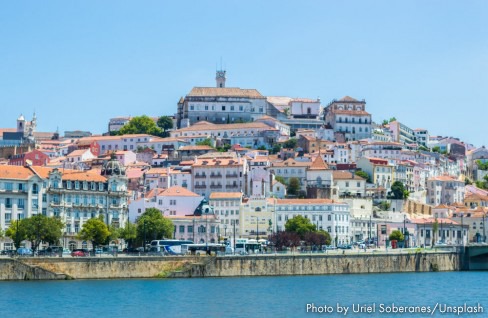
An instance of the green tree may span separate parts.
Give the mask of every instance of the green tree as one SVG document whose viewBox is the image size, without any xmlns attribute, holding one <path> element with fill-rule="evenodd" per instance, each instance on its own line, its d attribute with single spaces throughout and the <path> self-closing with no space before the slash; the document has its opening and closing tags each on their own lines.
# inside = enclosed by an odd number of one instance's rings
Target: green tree
<svg viewBox="0 0 488 318">
<path fill-rule="evenodd" d="M 7 229 L 5 235 L 13 240 L 15 248 L 17 249 L 21 246 L 21 242 L 27 239 L 27 229 L 24 223 L 25 219 L 21 220 L 17 220 L 11 223 L 10 227 Z"/>
<path fill-rule="evenodd" d="M 436 146 L 432 148 L 432 152 L 441 153 L 440 147 L 438 146 Z"/>
<path fill-rule="evenodd" d="M 205 139 L 201 141 L 199 141 L 195 143 L 196 145 L 207 146 L 213 147 L 212 144 L 212 140 L 208 138 Z"/>
<path fill-rule="evenodd" d="M 146 240 L 152 240 L 166 238 L 172 238 L 174 231 L 174 226 L 171 220 L 163 217 L 161 211 L 155 208 L 149 208 L 138 218 L 137 223 L 137 239 L 145 245 L 144 238 L 145 235 Z"/>
<path fill-rule="evenodd" d="M 478 160 L 477 159 L 476 164 L 479 170 L 488 170 L 488 161 L 484 162 L 480 160 Z"/>
<path fill-rule="evenodd" d="M 391 203 L 387 201 L 382 201 L 381 203 L 380 201 L 379 208 L 384 211 L 388 211 L 390 209 L 391 205 Z"/>
<path fill-rule="evenodd" d="M 402 241 L 404 240 L 404 236 L 402 232 L 399 230 L 395 230 L 389 235 L 389 239 L 391 240 Z"/>
<path fill-rule="evenodd" d="M 127 222 L 126 226 L 125 227 L 120 229 L 120 238 L 124 239 L 128 244 L 128 247 L 132 247 L 134 241 L 137 237 L 137 227 L 134 223 Z"/>
<path fill-rule="evenodd" d="M 409 193 L 405 188 L 403 183 L 399 181 L 396 181 L 392 184 L 391 189 L 391 197 L 395 199 L 404 199 L 408 197 L 409 195 Z"/>
<path fill-rule="evenodd" d="M 289 181 L 287 191 L 289 195 L 298 195 L 298 193 L 300 189 L 300 182 L 298 178 L 294 177 L 293 177 L 289 179 Z"/>
<path fill-rule="evenodd" d="M 316 227 L 309 219 L 299 215 L 296 216 L 288 220 L 285 225 L 285 229 L 287 232 L 291 232 L 295 233 L 299 235 L 301 239 L 303 239 L 305 234 L 310 232 L 314 232 L 316 231 Z"/>
<path fill-rule="evenodd" d="M 173 120 L 171 117 L 167 116 L 163 116 L 159 117 L 157 122 L 157 126 L 162 129 L 163 132 L 162 132 L 161 136 L 164 137 L 169 137 L 170 133 L 169 132 L 173 127 Z"/>
<path fill-rule="evenodd" d="M 280 152 L 282 145 L 278 143 L 274 143 L 272 148 L 270 149 L 270 153 L 272 154 L 276 154 Z"/>
<path fill-rule="evenodd" d="M 286 186 L 286 182 L 284 178 L 281 176 L 275 176 L 275 180 Z"/>
<path fill-rule="evenodd" d="M 297 147 L 297 139 L 295 138 L 291 138 L 289 139 L 283 143 L 283 148 L 287 148 L 294 149 Z"/>
<path fill-rule="evenodd" d="M 389 120 L 390 123 L 397 120 L 396 117 L 391 117 Z"/>
<path fill-rule="evenodd" d="M 43 215 L 38 214 L 24 220 L 23 225 L 25 229 L 26 233 L 26 239 L 30 241 L 34 253 L 38 248 L 41 242 L 46 242 L 51 245 L 57 245 L 62 236 L 62 231 L 64 227 L 63 222 L 59 218 L 51 217 L 47 217 Z"/>
<path fill-rule="evenodd" d="M 102 245 L 106 243 L 111 234 L 107 225 L 102 221 L 103 215 L 99 218 L 92 218 L 85 222 L 79 234 L 78 235 L 78 239 L 86 241 L 92 241 L 93 250 L 95 251 L 96 246 Z"/>
<path fill-rule="evenodd" d="M 422 145 L 418 147 L 418 150 L 421 151 L 428 151 L 430 150 L 426 147 Z"/>
<path fill-rule="evenodd" d="M 360 170 L 359 170 L 355 172 L 355 176 L 356 175 L 363 178 L 367 180 L 368 183 L 371 183 L 371 180 L 369 174 L 364 171 Z"/>
<path fill-rule="evenodd" d="M 388 124 L 389 123 L 388 120 L 387 121 L 386 119 L 382 121 L 382 125 L 384 126 Z"/>
<path fill-rule="evenodd" d="M 146 134 L 158 136 L 161 136 L 163 132 L 150 117 L 144 115 L 142 116 L 134 117 L 125 125 L 119 130 L 119 135 L 132 134 Z"/>
</svg>

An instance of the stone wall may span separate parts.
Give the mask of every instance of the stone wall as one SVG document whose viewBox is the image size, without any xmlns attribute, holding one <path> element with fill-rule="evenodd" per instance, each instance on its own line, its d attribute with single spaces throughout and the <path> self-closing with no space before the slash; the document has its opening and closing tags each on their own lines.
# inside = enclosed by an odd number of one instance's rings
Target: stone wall
<svg viewBox="0 0 488 318">
<path fill-rule="evenodd" d="M 140 257 L 96 258 L 27 258 L 20 261 L 12 260 L 7 260 L 0 262 L 0 280 L 15 279 L 25 279 L 26 272 L 29 279 L 63 279 L 64 277 L 78 279 L 138 278 L 173 277 L 217 277 L 250 276 L 309 275 L 339 274 L 346 273 L 380 273 L 403 272 L 456 271 L 462 270 L 460 253 L 443 253 L 382 254 L 360 255 L 276 255 L 209 257 Z"/>
<path fill-rule="evenodd" d="M 456 271 L 461 269 L 459 253 L 416 253 L 408 254 L 399 254 L 355 255 L 319 255 L 276 256 L 272 257 L 267 256 L 245 257 L 223 257 L 218 259 L 211 266 L 207 266 L 204 276 L 209 277 L 244 276 L 283 275 L 310 275 L 356 273 L 376 273 L 409 272 L 448 271 Z"/>
<path fill-rule="evenodd" d="M 75 279 L 99 279 L 122 278 L 144 278 L 165 277 L 170 273 L 175 271 L 184 270 L 188 264 L 192 264 L 196 262 L 194 257 L 122 257 L 118 258 L 108 257 L 103 257 L 99 258 L 27 258 L 21 261 L 30 265 L 34 265 L 56 273 L 64 273 Z"/>
<path fill-rule="evenodd" d="M 71 278 L 66 275 L 50 271 L 38 266 L 32 266 L 24 263 L 16 259 L 0 259 L 0 280 L 61 280 Z"/>
</svg>

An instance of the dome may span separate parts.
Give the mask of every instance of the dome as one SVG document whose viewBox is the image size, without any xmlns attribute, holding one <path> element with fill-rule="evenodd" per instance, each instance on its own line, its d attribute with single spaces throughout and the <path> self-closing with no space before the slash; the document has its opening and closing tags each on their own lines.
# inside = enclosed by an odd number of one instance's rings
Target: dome
<svg viewBox="0 0 488 318">
<path fill-rule="evenodd" d="M 25 119 L 23 115 L 21 114 L 17 120 L 20 121 L 25 121 Z"/>
<path fill-rule="evenodd" d="M 125 169 L 116 158 L 114 154 L 112 154 L 111 159 L 104 163 L 101 170 L 101 175 L 104 176 L 125 176 Z"/>
</svg>

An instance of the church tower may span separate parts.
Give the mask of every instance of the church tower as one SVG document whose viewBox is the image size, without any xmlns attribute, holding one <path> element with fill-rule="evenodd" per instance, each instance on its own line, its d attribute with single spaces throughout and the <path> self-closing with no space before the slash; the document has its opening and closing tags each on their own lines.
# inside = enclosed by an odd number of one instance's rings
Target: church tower
<svg viewBox="0 0 488 318">
<path fill-rule="evenodd" d="M 23 115 L 21 114 L 17 120 L 17 133 L 25 133 L 25 119 Z"/>
<path fill-rule="evenodd" d="M 220 70 L 216 71 L 216 86 L 219 88 L 225 88 L 226 75 L 226 71 L 224 70 Z"/>
</svg>

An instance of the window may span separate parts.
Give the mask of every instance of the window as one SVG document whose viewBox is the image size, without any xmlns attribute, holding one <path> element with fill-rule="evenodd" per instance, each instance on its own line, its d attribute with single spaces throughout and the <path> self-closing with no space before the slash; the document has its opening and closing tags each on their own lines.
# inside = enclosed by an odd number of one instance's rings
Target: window
<svg viewBox="0 0 488 318">
<path fill-rule="evenodd" d="M 12 199 L 10 198 L 6 198 L 5 201 L 5 207 L 8 208 L 12 208 Z"/>
<path fill-rule="evenodd" d="M 18 209 L 24 209 L 25 204 L 24 203 L 24 199 L 20 198 L 19 197 L 17 205 Z"/>
<path fill-rule="evenodd" d="M 176 200 L 170 200 L 170 205 L 176 205 Z"/>
<path fill-rule="evenodd" d="M 13 189 L 13 183 L 8 182 L 8 184 L 6 181 L 5 186 L 5 190 L 10 191 L 14 190 Z"/>
<path fill-rule="evenodd" d="M 38 190 L 39 188 L 37 184 L 33 184 L 32 189 L 32 193 L 34 194 L 38 194 Z"/>
<path fill-rule="evenodd" d="M 32 208 L 34 209 L 38 209 L 38 199 L 32 199 Z"/>
<path fill-rule="evenodd" d="M 24 185 L 21 183 L 19 183 L 18 186 L 18 191 L 23 191 L 24 189 Z"/>
<path fill-rule="evenodd" d="M 244 108 L 241 104 L 239 107 L 239 111 L 243 111 L 243 107 Z"/>
<path fill-rule="evenodd" d="M 75 181 L 75 189 L 78 189 L 76 190 L 80 189 L 80 185 L 79 181 Z"/>
<path fill-rule="evenodd" d="M 222 106 L 222 111 L 225 111 L 226 110 L 226 106 Z"/>
<path fill-rule="evenodd" d="M 230 106 L 230 110 L 233 111 L 234 111 L 234 106 Z"/>
<path fill-rule="evenodd" d="M 184 233 L 185 231 L 185 226 L 184 225 L 180 225 L 179 228 L 179 233 Z"/>
</svg>

